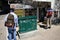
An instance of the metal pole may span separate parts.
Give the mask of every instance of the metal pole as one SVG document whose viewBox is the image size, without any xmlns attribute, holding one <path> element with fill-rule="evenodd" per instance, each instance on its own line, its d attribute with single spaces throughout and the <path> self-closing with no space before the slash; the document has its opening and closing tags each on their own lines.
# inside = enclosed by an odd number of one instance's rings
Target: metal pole
<svg viewBox="0 0 60 40">
<path fill-rule="evenodd" d="M 58 12 L 58 19 L 60 15 L 59 14 L 59 9 Z"/>
<path fill-rule="evenodd" d="M 39 7 L 37 7 L 37 20 L 39 20 Z"/>
<path fill-rule="evenodd" d="M 23 0 L 23 4 L 21 5 L 23 5 L 23 9 L 24 13 L 23 13 L 25 17 L 25 11 L 24 7 L 25 5 L 25 1 Z"/>
<path fill-rule="evenodd" d="M 39 7 L 37 6 L 37 20 L 39 20 Z M 38 5 L 38 4 L 37 4 Z"/>
</svg>

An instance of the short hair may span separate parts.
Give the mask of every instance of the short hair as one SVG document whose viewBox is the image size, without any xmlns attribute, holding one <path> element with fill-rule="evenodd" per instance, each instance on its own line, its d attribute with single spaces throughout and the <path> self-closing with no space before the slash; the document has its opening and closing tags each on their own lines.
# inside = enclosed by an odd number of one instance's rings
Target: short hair
<svg viewBox="0 0 60 40">
<path fill-rule="evenodd" d="M 14 12 L 14 8 L 10 8 L 10 12 Z"/>
<path fill-rule="evenodd" d="M 51 6 L 49 5 L 46 7 L 51 8 Z"/>
</svg>

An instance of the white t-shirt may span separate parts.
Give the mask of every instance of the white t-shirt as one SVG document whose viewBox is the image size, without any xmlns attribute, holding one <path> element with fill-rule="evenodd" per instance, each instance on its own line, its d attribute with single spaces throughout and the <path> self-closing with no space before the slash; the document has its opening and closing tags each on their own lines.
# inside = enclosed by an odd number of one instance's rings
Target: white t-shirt
<svg viewBox="0 0 60 40">
<path fill-rule="evenodd" d="M 18 17 L 14 12 L 10 12 L 10 15 L 11 13 L 14 17 L 15 26 L 18 26 Z M 7 14 L 4 20 L 5 20 L 6 23 L 7 19 L 7 18 L 9 14 Z"/>
</svg>

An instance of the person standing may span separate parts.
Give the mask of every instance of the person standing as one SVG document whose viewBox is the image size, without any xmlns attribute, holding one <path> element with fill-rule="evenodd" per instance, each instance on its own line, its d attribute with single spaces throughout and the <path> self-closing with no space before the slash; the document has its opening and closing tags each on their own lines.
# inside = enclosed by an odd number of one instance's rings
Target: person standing
<svg viewBox="0 0 60 40">
<path fill-rule="evenodd" d="M 12 40 L 12 39 L 16 40 L 16 27 L 18 27 L 18 18 L 16 14 L 14 13 L 14 9 L 12 7 L 10 10 L 10 13 L 7 14 L 5 20 L 5 25 L 8 29 L 8 40 Z M 9 19 L 9 17 L 10 17 L 10 18 Z"/>
<path fill-rule="evenodd" d="M 52 10 L 50 6 L 51 5 L 48 5 L 46 17 L 47 17 L 47 28 L 51 28 L 51 19 L 53 11 Z"/>
</svg>

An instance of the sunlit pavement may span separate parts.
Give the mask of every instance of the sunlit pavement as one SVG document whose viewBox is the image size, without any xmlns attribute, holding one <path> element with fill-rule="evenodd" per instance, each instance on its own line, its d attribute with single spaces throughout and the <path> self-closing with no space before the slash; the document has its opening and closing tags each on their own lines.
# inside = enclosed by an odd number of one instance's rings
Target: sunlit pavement
<svg viewBox="0 0 60 40">
<path fill-rule="evenodd" d="M 26 33 L 20 34 L 20 37 L 21 39 L 18 38 L 17 40 L 60 40 L 60 25 L 52 25 L 51 29 L 44 29 L 39 27 L 39 25 L 37 25 L 37 30 Z M 4 21 L 5 15 L 1 16 L 0 14 L 0 40 L 7 40 L 7 36 L 8 34 L 7 29 L 4 25 Z"/>
<path fill-rule="evenodd" d="M 6 40 L 7 38 L 7 29 L 4 25 L 4 21 L 5 15 L 0 15 L 0 40 Z"/>
</svg>

